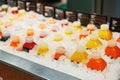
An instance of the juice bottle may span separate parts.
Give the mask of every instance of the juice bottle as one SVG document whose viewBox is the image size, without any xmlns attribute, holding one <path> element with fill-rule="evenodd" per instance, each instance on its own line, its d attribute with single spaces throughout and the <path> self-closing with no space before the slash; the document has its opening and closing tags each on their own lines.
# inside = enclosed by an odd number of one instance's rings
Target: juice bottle
<svg viewBox="0 0 120 80">
<path fill-rule="evenodd" d="M 35 47 L 36 43 L 34 42 L 33 37 L 26 37 L 25 39 L 25 43 L 23 45 L 23 50 L 27 52 L 29 52 L 29 50 L 31 50 Z"/>
<path fill-rule="evenodd" d="M 39 27 L 41 29 L 45 29 L 46 27 L 46 25 L 44 24 L 40 24 Z"/>
<path fill-rule="evenodd" d="M 50 24 L 55 24 L 56 23 L 54 19 L 51 19 L 47 22 Z"/>
<path fill-rule="evenodd" d="M 45 56 L 49 50 L 48 43 L 44 42 L 41 42 L 39 45 L 37 52 L 39 56 L 40 55 Z"/>
<path fill-rule="evenodd" d="M 55 34 L 53 40 L 57 42 L 58 42 L 63 40 L 63 36 L 59 34 Z"/>
<path fill-rule="evenodd" d="M 88 34 L 87 30 L 84 29 L 80 32 L 79 39 L 82 39 L 88 36 Z"/>
<path fill-rule="evenodd" d="M 96 28 L 96 26 L 92 23 L 91 23 L 87 25 L 87 31 L 91 34 Z"/>
<path fill-rule="evenodd" d="M 66 51 L 64 47 L 62 46 L 61 46 L 57 47 L 57 48 L 53 58 L 56 60 L 58 60 L 61 56 L 65 56 Z"/>
<path fill-rule="evenodd" d="M 10 44 L 10 46 L 15 48 L 16 47 L 20 44 L 20 37 L 18 36 L 14 36 Z"/>
<path fill-rule="evenodd" d="M 120 36 L 117 40 L 117 42 L 119 42 L 120 44 Z"/>
<path fill-rule="evenodd" d="M 107 64 L 105 60 L 102 58 L 100 53 L 96 51 L 95 50 L 92 54 L 92 56 L 90 60 L 88 61 L 87 66 L 89 68 L 93 70 L 102 71 L 106 68 Z"/>
<path fill-rule="evenodd" d="M 69 24 L 68 20 L 65 20 L 65 19 L 61 21 L 61 27 L 63 28 L 68 26 Z"/>
<path fill-rule="evenodd" d="M 33 36 L 34 35 L 34 31 L 33 28 L 28 28 L 27 30 L 27 34 L 26 32 L 27 36 Z"/>
<path fill-rule="evenodd" d="M 2 33 L 2 35 L 0 39 L 2 41 L 7 41 L 10 37 L 10 32 L 7 30 L 3 30 Z"/>
<path fill-rule="evenodd" d="M 46 31 L 41 31 L 39 36 L 40 38 L 44 38 L 48 36 L 46 35 L 48 35 Z"/>
<path fill-rule="evenodd" d="M 73 32 L 72 28 L 68 27 L 66 28 L 65 29 L 65 34 L 68 35 L 72 35 Z"/>
<path fill-rule="evenodd" d="M 2 5 L 1 7 L 1 11 L 6 12 L 8 11 L 8 5 Z"/>
<path fill-rule="evenodd" d="M 2 32 L 0 28 L 0 39 L 2 36 Z"/>
<path fill-rule="evenodd" d="M 17 7 L 13 7 L 11 10 L 11 13 L 14 14 L 18 14 L 18 12 L 19 12 Z"/>
<path fill-rule="evenodd" d="M 105 49 L 105 54 L 110 57 L 116 59 L 119 57 L 120 57 L 120 48 L 116 45 L 116 41 L 115 40 L 112 40 L 108 41 L 108 44 L 106 48 Z"/>
<path fill-rule="evenodd" d="M 76 51 L 72 54 L 71 59 L 70 57 L 71 62 L 83 63 L 87 63 L 86 62 L 88 58 L 88 53 L 87 55 L 86 48 L 83 46 L 77 46 Z"/>
<path fill-rule="evenodd" d="M 102 24 L 100 29 L 98 33 L 98 34 L 101 39 L 108 40 L 112 39 L 112 33 L 109 29 L 109 26 L 106 24 Z"/>
<path fill-rule="evenodd" d="M 86 48 L 91 49 L 95 49 L 99 48 L 102 44 L 100 40 L 99 40 L 97 35 L 96 34 L 92 34 L 90 38 L 87 42 L 86 44 Z"/>
<path fill-rule="evenodd" d="M 24 9 L 20 9 L 22 10 L 19 10 L 18 16 L 21 17 L 25 15 L 26 11 Z"/>
<path fill-rule="evenodd" d="M 73 24 L 75 30 L 82 30 L 82 27 L 80 21 L 74 21 Z"/>
</svg>

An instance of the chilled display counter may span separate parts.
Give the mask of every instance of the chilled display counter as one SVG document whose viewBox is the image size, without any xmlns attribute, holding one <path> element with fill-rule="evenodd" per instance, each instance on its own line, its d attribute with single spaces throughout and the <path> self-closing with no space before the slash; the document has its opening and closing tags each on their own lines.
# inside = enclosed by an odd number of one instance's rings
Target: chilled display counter
<svg viewBox="0 0 120 80">
<path fill-rule="evenodd" d="M 0 57 L 1 65 L 4 64 L 9 67 L 14 68 L 17 70 L 20 70 L 32 76 L 34 76 L 35 80 L 41 78 L 39 79 L 46 80 L 89 80 L 108 80 L 110 79 L 115 80 L 119 79 L 119 72 L 120 58 L 120 43 L 119 38 L 120 40 L 119 27 L 119 19 L 113 18 L 111 20 L 110 25 L 106 24 L 107 22 L 107 17 L 102 15 L 92 14 L 79 12 L 68 10 L 63 10 L 49 5 L 45 5 L 41 8 L 40 9 L 44 12 L 40 14 L 32 11 L 26 11 L 22 9 L 19 10 L 17 7 L 8 7 L 7 5 L 3 5 L 0 10 Z M 6 71 L 5 70 L 2 66 L 3 70 L 2 72 Z M 4 73 L 2 74 L 6 74 L 8 73 Z"/>
</svg>

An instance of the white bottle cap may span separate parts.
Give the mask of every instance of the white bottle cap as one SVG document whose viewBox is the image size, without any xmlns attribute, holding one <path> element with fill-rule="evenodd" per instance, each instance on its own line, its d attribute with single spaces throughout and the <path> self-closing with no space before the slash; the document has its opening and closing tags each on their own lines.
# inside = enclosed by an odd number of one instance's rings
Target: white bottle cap
<svg viewBox="0 0 120 80">
<path fill-rule="evenodd" d="M 115 40 L 111 39 L 113 40 L 109 40 L 108 43 L 109 48 L 110 47 L 113 47 L 117 45 L 115 44 L 117 44 Z"/>
<path fill-rule="evenodd" d="M 75 26 L 80 26 L 81 24 L 81 22 L 79 21 L 74 21 L 73 24 Z"/>
<path fill-rule="evenodd" d="M 26 37 L 25 39 L 25 43 L 26 42 L 28 43 L 33 42 L 33 37 Z"/>
<path fill-rule="evenodd" d="M 103 30 L 108 30 L 109 29 L 109 25 L 107 24 L 102 24 L 100 28 Z"/>
<path fill-rule="evenodd" d="M 85 46 L 78 45 L 76 49 L 77 52 L 85 52 L 86 49 Z"/>
</svg>

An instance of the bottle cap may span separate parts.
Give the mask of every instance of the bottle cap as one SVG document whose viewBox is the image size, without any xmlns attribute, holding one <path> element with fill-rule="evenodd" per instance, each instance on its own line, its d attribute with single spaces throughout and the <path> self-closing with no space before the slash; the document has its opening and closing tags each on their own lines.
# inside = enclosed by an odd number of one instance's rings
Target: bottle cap
<svg viewBox="0 0 120 80">
<path fill-rule="evenodd" d="M 108 30 L 109 29 L 109 25 L 107 24 L 102 24 L 100 28 L 100 29 L 104 30 Z"/>
<path fill-rule="evenodd" d="M 10 32 L 7 30 L 3 30 L 2 33 L 3 37 L 7 37 L 10 36 Z"/>
<path fill-rule="evenodd" d="M 75 26 L 80 26 L 81 24 L 81 22 L 79 21 L 74 21 L 73 24 Z"/>
<path fill-rule="evenodd" d="M 98 40 L 98 35 L 96 34 L 91 34 L 90 39 L 96 40 L 97 38 Z"/>
<path fill-rule="evenodd" d="M 92 58 L 96 59 L 101 58 L 101 53 L 95 50 L 93 51 L 92 52 Z"/>
<path fill-rule="evenodd" d="M 33 37 L 26 37 L 25 39 L 25 43 L 26 42 L 28 43 L 33 42 Z"/>
<path fill-rule="evenodd" d="M 109 48 L 110 47 L 113 47 L 117 45 L 115 44 L 117 44 L 115 40 L 111 39 L 113 40 L 109 40 L 108 43 Z"/>
<path fill-rule="evenodd" d="M 77 52 L 85 52 L 86 49 L 85 46 L 78 45 L 76 49 Z"/>
<path fill-rule="evenodd" d="M 64 47 L 63 46 L 59 46 L 58 48 L 57 46 L 56 53 L 65 53 L 66 52 Z"/>
</svg>

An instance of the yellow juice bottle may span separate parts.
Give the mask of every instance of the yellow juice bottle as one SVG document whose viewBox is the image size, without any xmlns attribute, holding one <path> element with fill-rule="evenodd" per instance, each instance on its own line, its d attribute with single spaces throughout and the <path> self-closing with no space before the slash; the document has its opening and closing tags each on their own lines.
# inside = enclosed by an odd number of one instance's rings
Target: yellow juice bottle
<svg viewBox="0 0 120 80">
<path fill-rule="evenodd" d="M 40 55 L 45 56 L 49 50 L 48 43 L 44 42 L 41 42 L 39 45 L 37 52 L 39 56 Z"/>
<path fill-rule="evenodd" d="M 100 29 L 98 33 L 98 34 L 101 39 L 108 40 L 112 39 L 112 33 L 109 29 L 109 26 L 106 24 L 102 24 Z"/>
<path fill-rule="evenodd" d="M 88 55 L 86 51 L 85 52 L 86 48 L 83 46 L 77 46 L 76 50 L 72 55 L 70 59 L 72 62 L 82 63 L 86 63 L 87 59 L 88 59 Z"/>
</svg>

